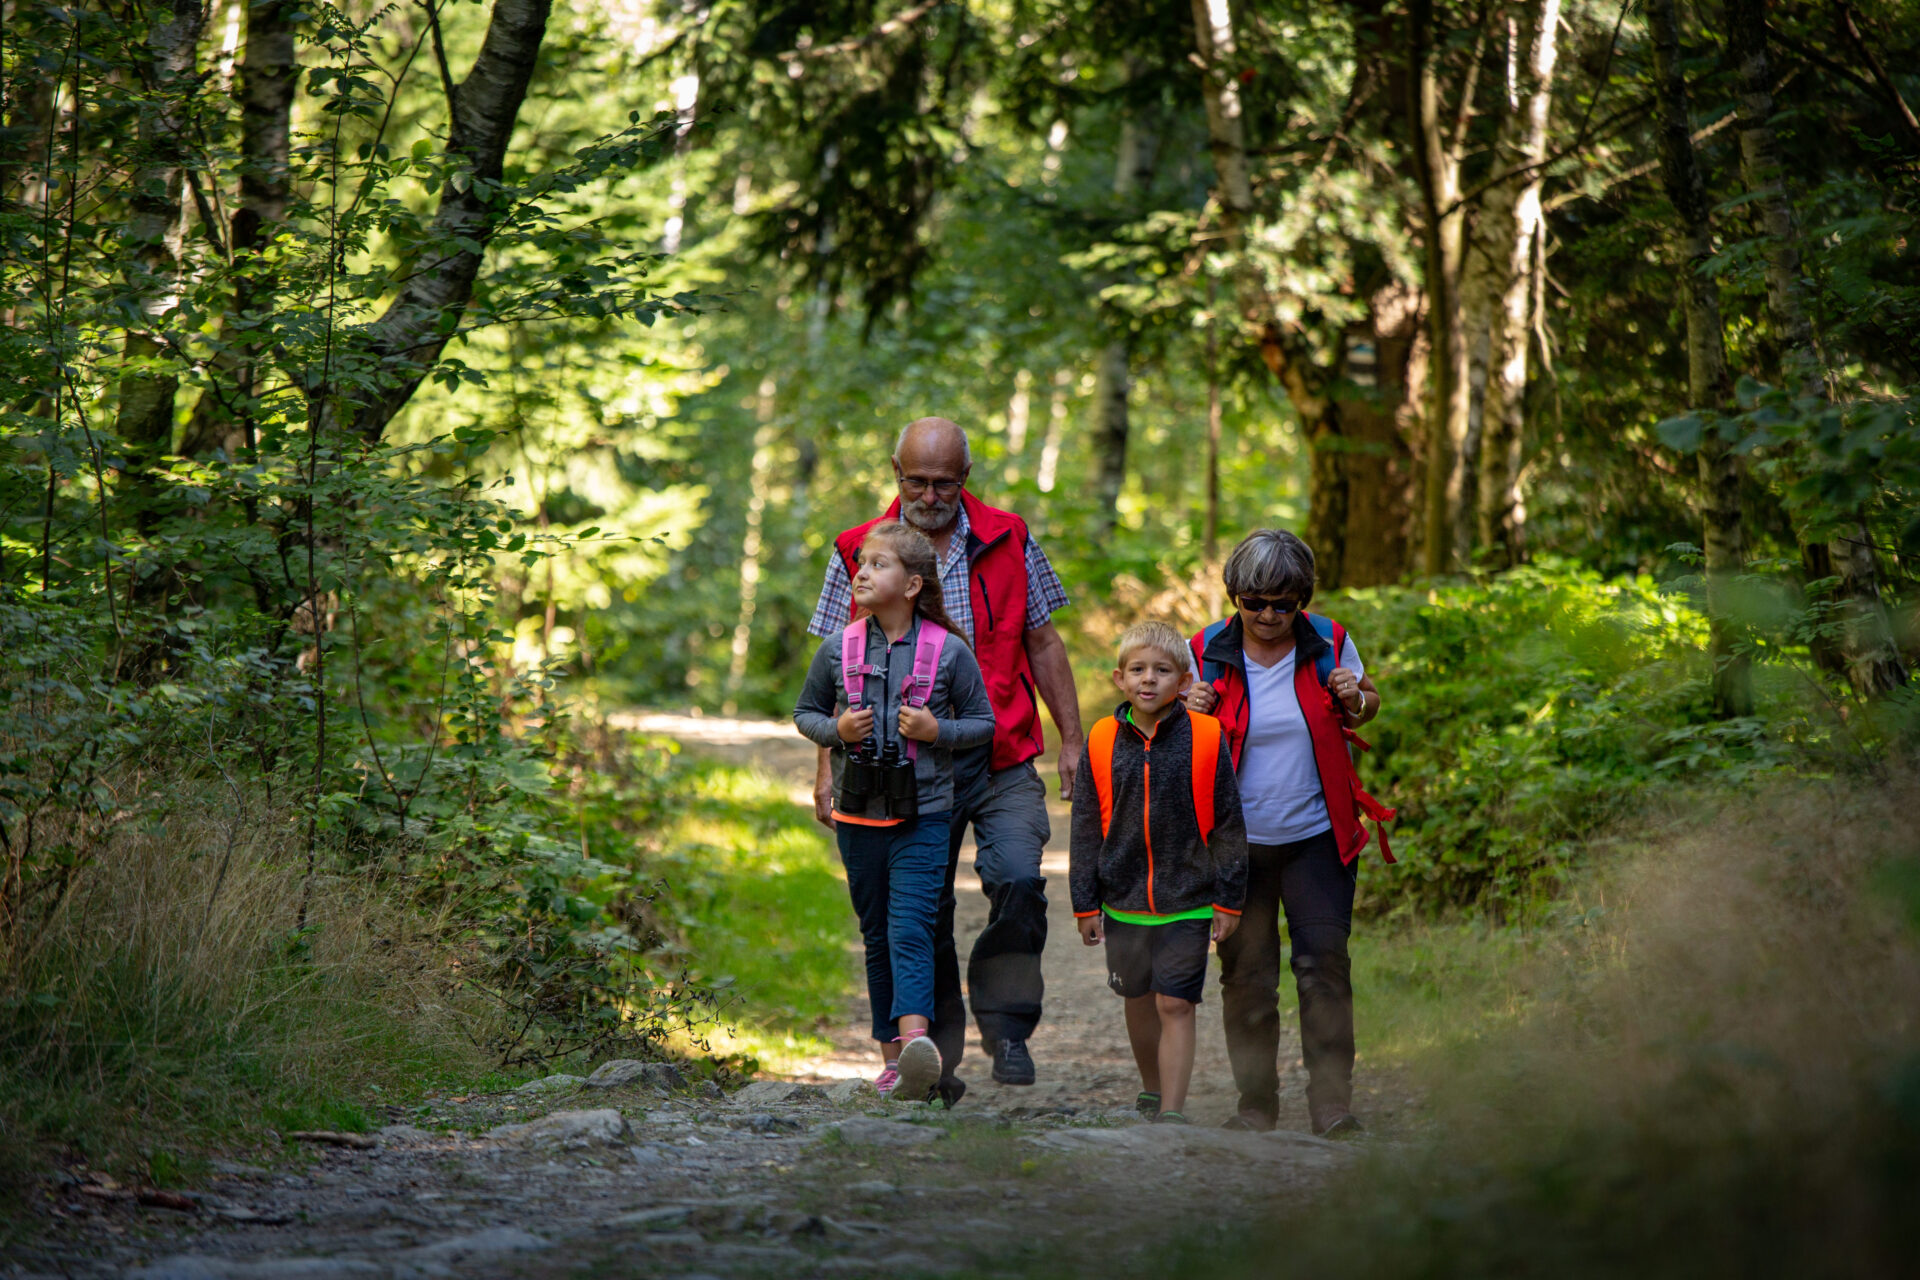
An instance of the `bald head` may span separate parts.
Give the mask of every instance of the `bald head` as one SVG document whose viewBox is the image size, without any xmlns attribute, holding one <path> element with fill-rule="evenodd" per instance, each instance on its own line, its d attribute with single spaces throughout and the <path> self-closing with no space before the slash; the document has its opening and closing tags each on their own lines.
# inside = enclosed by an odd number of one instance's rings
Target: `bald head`
<svg viewBox="0 0 1920 1280">
<path fill-rule="evenodd" d="M 956 422 L 940 417 L 924 417 L 908 424 L 899 434 L 893 456 L 896 462 L 905 466 L 910 451 L 915 460 L 935 464 L 952 464 L 962 471 L 970 468 L 972 459 L 967 434 Z"/>
<path fill-rule="evenodd" d="M 902 520 L 933 536 L 951 526 L 961 506 L 960 489 L 967 480 L 971 465 L 970 449 L 965 431 L 949 419 L 930 417 L 914 420 L 900 434 L 892 460 L 899 489 Z"/>
</svg>

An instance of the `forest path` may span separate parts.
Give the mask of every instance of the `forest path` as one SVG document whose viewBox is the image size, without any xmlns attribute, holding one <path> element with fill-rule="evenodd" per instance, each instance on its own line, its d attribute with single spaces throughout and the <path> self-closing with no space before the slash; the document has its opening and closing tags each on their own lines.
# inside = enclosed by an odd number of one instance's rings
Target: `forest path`
<svg viewBox="0 0 1920 1280">
<path fill-rule="evenodd" d="M 862 997 L 849 1006 L 834 1048 L 793 1080 L 761 1080 L 728 1097 L 710 1084 L 689 1084 L 661 1064 L 605 1064 L 590 1081 L 556 1075 L 509 1092 L 435 1097 L 417 1110 L 388 1109 L 394 1123 L 360 1146 L 304 1145 L 273 1169 L 217 1162 L 183 1212 L 96 1185 L 71 1187 L 47 1249 L 18 1252 L 0 1276 L 126 1277 L 139 1280 L 319 1280 L 443 1276 L 906 1277 L 950 1274 L 1100 1276 L 1158 1273 L 1211 1234 L 1269 1217 L 1277 1203 L 1310 1193 L 1360 1152 L 1306 1134 L 1299 1069 L 1288 1070 L 1281 1130 L 1265 1136 L 1219 1129 L 1233 1102 L 1212 990 L 1204 1004 L 1191 1127 L 1143 1125 L 1130 1107 L 1137 1088 L 1116 998 L 1106 989 L 1099 949 L 1080 946 L 1065 898 L 1067 808 L 1056 801 L 1045 867 L 1052 891 L 1046 1016 L 1032 1042 L 1041 1083 L 1021 1090 L 992 1084 L 975 1036 L 962 1072 L 973 1088 L 955 1112 L 880 1101 L 867 1083 L 876 1068 Z M 813 749 L 770 722 L 629 716 L 619 726 L 674 734 L 691 750 L 754 766 L 790 783 L 795 804 L 809 804 Z M 985 904 L 967 854 L 963 856 L 958 929 L 963 954 L 985 921 Z M 1373 1113 L 1376 1096 L 1361 1090 L 1361 1114 Z"/>
<path fill-rule="evenodd" d="M 1038 765 L 1047 784 L 1052 835 L 1043 855 L 1042 872 L 1049 884 L 1048 941 L 1042 960 L 1046 991 L 1043 1019 L 1029 1043 L 1040 1077 L 1033 1087 L 995 1085 L 977 1028 L 969 1027 L 967 1054 L 958 1071 L 971 1088 L 963 1106 L 1047 1108 L 1066 1107 L 1095 1112 L 1131 1105 L 1140 1086 L 1121 1022 L 1121 1001 L 1108 989 L 1102 949 L 1081 944 L 1066 891 L 1070 805 L 1060 800 L 1056 760 L 1052 751 Z M 796 805 L 809 806 L 816 750 L 783 721 L 727 719 L 650 713 L 617 719 L 619 727 L 675 737 L 687 751 L 755 768 L 786 785 Z M 1236 1097 L 1227 1062 L 1216 990 L 1210 988 L 1199 1009 L 1198 1051 L 1188 1113 L 1197 1124 L 1217 1125 L 1234 1112 Z M 830 1033 L 836 1051 L 804 1064 L 794 1078 L 804 1080 L 870 1079 L 878 1070 L 878 1053 L 866 1033 L 869 1005 L 862 990 Z M 973 943 L 988 921 L 987 901 L 974 868 L 974 843 L 969 833 L 956 880 L 956 938 L 963 971 Z M 1306 1130 L 1303 1074 L 1291 1023 L 1283 1033 L 1283 1124 Z M 850 905 L 845 922 L 849 941 L 858 939 Z M 1370 1101 L 1363 1091 L 1358 1103 L 1364 1114 Z"/>
</svg>

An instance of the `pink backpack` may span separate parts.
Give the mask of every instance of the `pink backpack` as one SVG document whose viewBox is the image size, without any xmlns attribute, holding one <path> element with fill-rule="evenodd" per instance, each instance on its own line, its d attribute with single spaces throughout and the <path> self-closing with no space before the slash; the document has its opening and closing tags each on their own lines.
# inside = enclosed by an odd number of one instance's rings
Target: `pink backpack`
<svg viewBox="0 0 1920 1280">
<path fill-rule="evenodd" d="M 902 696 L 907 706 L 925 707 L 932 694 L 941 655 L 948 632 L 938 624 L 922 617 L 915 648 L 912 672 Z M 869 618 L 863 617 L 849 624 L 841 633 L 842 679 L 849 705 L 856 708 L 862 705 L 865 677 L 869 675 L 884 677 L 884 671 L 865 662 Z M 909 760 L 917 759 L 917 743 L 909 738 L 906 742 L 906 753 Z"/>
</svg>

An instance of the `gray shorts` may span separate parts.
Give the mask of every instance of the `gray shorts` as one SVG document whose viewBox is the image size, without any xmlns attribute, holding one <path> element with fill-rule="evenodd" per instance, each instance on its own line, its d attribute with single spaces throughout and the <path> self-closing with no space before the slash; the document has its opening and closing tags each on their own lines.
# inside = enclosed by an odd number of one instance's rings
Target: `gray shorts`
<svg viewBox="0 0 1920 1280">
<path fill-rule="evenodd" d="M 984 776 L 968 789 L 964 799 L 954 807 L 954 832 L 957 840 L 963 827 L 971 822 L 977 848 L 976 869 L 983 886 L 1041 879 L 1041 854 L 1051 834 L 1044 783 L 1031 761 Z"/>
</svg>

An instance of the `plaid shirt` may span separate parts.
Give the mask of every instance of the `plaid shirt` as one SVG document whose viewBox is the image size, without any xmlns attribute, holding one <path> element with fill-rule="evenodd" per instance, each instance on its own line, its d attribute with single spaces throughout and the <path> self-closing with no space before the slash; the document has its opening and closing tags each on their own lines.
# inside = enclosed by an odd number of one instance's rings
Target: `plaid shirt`
<svg viewBox="0 0 1920 1280">
<path fill-rule="evenodd" d="M 966 551 L 970 522 L 964 504 L 957 514 L 946 558 L 940 566 L 942 597 L 950 618 L 971 639 L 975 633 Z M 1031 631 L 1046 624 L 1052 614 L 1070 603 L 1059 577 L 1035 539 L 1029 536 L 1026 543 L 1027 605 L 1024 629 Z M 841 633 L 852 614 L 852 584 L 844 563 L 837 550 L 831 557 L 817 606 L 808 627 L 809 633 L 822 639 Z"/>
</svg>

